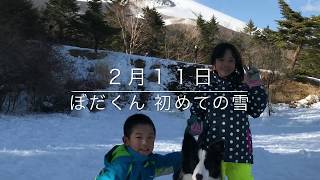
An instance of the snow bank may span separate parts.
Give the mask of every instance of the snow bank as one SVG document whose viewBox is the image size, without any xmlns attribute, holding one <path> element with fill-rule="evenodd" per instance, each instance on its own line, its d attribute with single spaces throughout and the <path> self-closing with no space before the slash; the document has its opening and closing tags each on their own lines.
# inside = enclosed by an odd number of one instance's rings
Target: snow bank
<svg viewBox="0 0 320 180">
<path fill-rule="evenodd" d="M 290 107 L 296 108 L 297 107 L 310 107 L 310 106 L 319 102 L 320 102 L 320 96 L 316 95 L 308 95 L 307 97 L 298 101 L 294 102 L 293 101 L 290 105 Z"/>
<path fill-rule="evenodd" d="M 20 116 L 12 116 L 0 114 L 0 178 L 16 180 L 25 179 L 40 180 L 45 179 L 49 180 L 92 179 L 103 166 L 103 155 L 116 144 L 121 143 L 122 131 L 122 126 L 126 117 L 137 112 L 126 109 L 120 110 L 108 108 L 108 110 L 95 113 L 90 113 L 88 117 L 75 117 L 64 114 L 43 114 Z M 275 113 L 270 117 L 263 117 L 256 119 L 250 119 L 253 137 L 254 159 L 253 171 L 255 179 L 264 180 L 282 180 L 286 179 L 295 180 L 313 180 L 318 177 L 320 154 L 320 106 L 293 109 L 285 105 L 275 105 Z M 157 129 L 157 135 L 155 147 L 155 152 L 164 153 L 180 150 L 188 112 L 181 113 L 177 112 L 167 112 L 141 111 L 152 118 Z M 163 180 L 169 180 L 171 176 L 165 176 L 156 179 Z"/>
</svg>

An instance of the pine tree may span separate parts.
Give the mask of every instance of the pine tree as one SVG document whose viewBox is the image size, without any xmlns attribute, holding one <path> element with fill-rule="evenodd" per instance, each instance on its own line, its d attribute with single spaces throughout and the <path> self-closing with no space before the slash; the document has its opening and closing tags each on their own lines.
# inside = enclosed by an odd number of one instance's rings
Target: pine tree
<svg viewBox="0 0 320 180">
<path fill-rule="evenodd" d="M 147 8 L 143 8 L 142 32 L 143 36 L 141 41 L 142 41 L 143 46 L 141 47 L 140 52 L 142 54 L 146 54 L 152 56 L 161 56 L 161 53 L 162 55 L 164 50 L 165 36 L 165 29 L 164 22 L 161 15 L 157 12 L 155 8 L 149 9 L 151 8 L 145 7 Z"/>
<path fill-rule="evenodd" d="M 79 8 L 77 4 L 77 0 L 49 0 L 46 5 L 46 9 L 44 10 L 43 17 L 49 36 L 54 40 L 56 40 L 59 42 L 64 42 L 71 37 L 75 35 L 76 31 L 76 23 L 79 17 L 78 14 Z"/>
<path fill-rule="evenodd" d="M 208 23 L 207 22 L 207 27 L 208 41 L 207 39 L 209 47 L 209 48 L 212 47 L 213 49 L 215 39 L 219 29 L 218 26 L 218 22 L 217 22 L 215 17 L 213 15 L 212 17 Z"/>
<path fill-rule="evenodd" d="M 296 72 L 300 74 L 311 76 L 315 77 L 320 78 L 320 16 L 314 16 L 310 18 L 309 17 L 307 24 L 312 25 L 311 36 L 314 38 L 310 38 L 310 42 L 308 42 L 308 46 L 302 49 L 300 57 L 299 55 L 299 65 Z"/>
<path fill-rule="evenodd" d="M 83 33 L 89 35 L 90 38 L 93 43 L 94 49 L 96 54 L 100 44 L 104 42 L 108 36 L 113 35 L 117 30 L 113 28 L 110 27 L 104 19 L 104 15 L 102 11 L 102 4 L 101 0 L 92 0 L 88 2 L 88 8 L 84 15 L 82 17 L 81 15 L 82 29 Z"/>
<path fill-rule="evenodd" d="M 300 56 L 299 65 L 296 69 L 295 72 L 299 74 L 320 78 L 320 49 L 318 48 L 307 48 L 302 51 Z"/>
<path fill-rule="evenodd" d="M 201 14 L 197 19 L 197 26 L 199 30 L 200 34 L 199 50 L 203 55 L 206 60 L 209 60 L 209 57 L 213 48 L 215 45 L 215 40 L 219 29 L 218 24 L 218 23 L 213 15 L 209 22 L 206 22 L 203 18 Z"/>
<path fill-rule="evenodd" d="M 281 40 L 287 44 L 289 48 L 291 48 L 295 49 L 295 51 L 292 60 L 291 70 L 294 70 L 296 64 L 298 60 L 298 57 L 303 47 L 311 42 L 310 39 L 312 39 L 312 30 L 314 26 L 314 24 L 309 19 L 302 16 L 299 12 L 293 11 L 285 1 L 286 0 L 279 0 L 280 10 L 281 8 L 281 14 L 283 15 L 283 19 L 277 21 L 279 26 L 278 28 L 279 30 L 279 36 Z"/>
<path fill-rule="evenodd" d="M 37 10 L 33 6 L 31 1 L 27 0 L 1 0 L 0 3 L 0 20 L 1 28 L 3 31 L 4 27 L 6 27 L 8 31 L 7 33 L 15 33 L 20 35 L 21 37 L 29 39 L 30 38 L 34 38 L 38 36 L 42 33 L 42 28 L 41 24 L 39 20 L 39 14 Z"/>
<path fill-rule="evenodd" d="M 202 15 L 200 14 L 197 18 L 197 19 L 196 23 L 198 28 L 199 28 L 200 32 L 200 34 L 205 34 L 204 30 L 207 28 L 205 28 L 206 24 L 206 21 L 204 20 Z"/>
<path fill-rule="evenodd" d="M 316 16 L 314 16 L 310 18 L 309 24 L 311 24 L 312 28 L 312 37 L 314 37 L 310 40 L 312 41 L 311 45 L 315 48 L 316 48 L 320 49 L 320 15 Z"/>
<path fill-rule="evenodd" d="M 250 35 L 252 35 L 257 31 L 257 27 L 255 26 L 253 21 L 250 19 L 248 23 L 247 23 L 245 28 L 243 30 L 244 32 Z"/>
<path fill-rule="evenodd" d="M 279 45 L 280 48 L 281 46 L 279 38 L 278 32 L 271 29 L 270 28 L 268 25 L 267 27 L 261 30 L 256 30 L 254 34 L 253 35 L 254 39 L 260 41 L 262 43 L 266 43 L 270 45 Z"/>
</svg>

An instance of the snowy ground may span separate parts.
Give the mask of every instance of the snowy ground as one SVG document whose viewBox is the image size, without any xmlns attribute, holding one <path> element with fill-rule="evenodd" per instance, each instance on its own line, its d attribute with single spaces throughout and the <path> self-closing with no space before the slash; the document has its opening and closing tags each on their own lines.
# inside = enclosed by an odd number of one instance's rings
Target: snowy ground
<svg viewBox="0 0 320 180">
<path fill-rule="evenodd" d="M 81 118 L 63 114 L 44 114 L 17 116 L 0 115 L 0 179 L 25 180 L 67 180 L 92 179 L 103 166 L 103 157 L 106 151 L 116 144 L 121 143 L 123 121 L 135 111 L 124 110 L 120 112 L 115 110 L 109 110 L 88 115 Z M 262 180 L 302 180 L 312 180 L 317 179 L 320 166 L 320 103 L 312 107 L 304 109 L 290 109 L 283 104 L 276 107 L 276 113 L 270 118 L 265 116 L 257 119 L 251 119 L 251 125 L 253 133 L 253 140 L 255 157 L 254 172 L 255 179 Z M 145 112 L 154 120 L 158 133 L 155 151 L 161 153 L 180 150 L 186 115 L 182 113 L 166 112 Z M 167 176 L 158 179 L 164 180 L 171 178 Z"/>
</svg>

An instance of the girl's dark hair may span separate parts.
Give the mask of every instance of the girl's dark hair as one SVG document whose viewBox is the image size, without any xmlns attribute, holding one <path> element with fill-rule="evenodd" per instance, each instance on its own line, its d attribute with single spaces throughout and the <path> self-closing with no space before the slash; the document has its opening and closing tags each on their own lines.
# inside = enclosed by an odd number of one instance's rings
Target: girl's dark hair
<svg viewBox="0 0 320 180">
<path fill-rule="evenodd" d="M 215 46 L 211 55 L 211 65 L 215 65 L 216 61 L 216 59 L 221 58 L 223 58 L 224 55 L 227 50 L 230 50 L 232 54 L 232 55 L 235 59 L 235 70 L 230 76 L 234 78 L 237 77 L 236 80 L 242 82 L 244 78 L 244 73 L 242 60 L 241 56 L 239 52 L 235 46 L 229 43 L 223 42 L 225 43 L 219 43 L 219 44 Z"/>
<path fill-rule="evenodd" d="M 132 134 L 133 130 L 134 127 L 138 125 L 148 125 L 152 127 L 154 132 L 154 135 L 156 135 L 156 130 L 154 125 L 151 119 L 147 116 L 143 114 L 135 114 L 129 117 L 128 117 L 124 124 L 123 129 L 124 136 L 128 137 Z"/>
</svg>

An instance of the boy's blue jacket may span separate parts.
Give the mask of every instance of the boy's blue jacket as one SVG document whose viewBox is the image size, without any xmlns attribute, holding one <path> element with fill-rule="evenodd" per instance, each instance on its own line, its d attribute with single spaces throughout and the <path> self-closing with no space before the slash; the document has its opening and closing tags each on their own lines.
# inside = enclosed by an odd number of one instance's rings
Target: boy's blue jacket
<svg viewBox="0 0 320 180">
<path fill-rule="evenodd" d="M 142 155 L 131 148 L 124 145 L 117 145 L 110 150 L 106 155 L 104 160 L 105 166 L 96 177 L 96 180 L 151 180 L 158 176 L 165 175 L 176 172 L 180 169 L 181 163 L 181 152 L 175 152 L 164 155 L 156 154 L 151 154 L 147 156 Z"/>
</svg>

